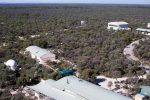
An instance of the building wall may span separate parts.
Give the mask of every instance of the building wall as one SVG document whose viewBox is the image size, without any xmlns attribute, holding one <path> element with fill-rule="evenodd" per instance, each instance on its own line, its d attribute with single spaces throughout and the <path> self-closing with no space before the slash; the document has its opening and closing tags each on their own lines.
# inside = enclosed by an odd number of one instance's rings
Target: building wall
<svg viewBox="0 0 150 100">
<path fill-rule="evenodd" d="M 41 58 L 34 56 L 36 55 L 31 54 L 31 58 L 34 59 L 36 59 L 39 63 L 43 61 Z"/>
</svg>

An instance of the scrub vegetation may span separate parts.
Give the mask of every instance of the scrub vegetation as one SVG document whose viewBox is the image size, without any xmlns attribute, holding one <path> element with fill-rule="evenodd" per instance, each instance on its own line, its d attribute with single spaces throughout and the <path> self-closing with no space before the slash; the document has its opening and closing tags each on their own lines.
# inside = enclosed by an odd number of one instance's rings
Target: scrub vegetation
<svg viewBox="0 0 150 100">
<path fill-rule="evenodd" d="M 146 40 L 141 40 L 139 41 L 139 45 L 136 45 L 136 47 L 134 51 L 135 51 L 137 57 L 146 64 L 150 65 L 150 39 L 144 39 Z"/>
</svg>

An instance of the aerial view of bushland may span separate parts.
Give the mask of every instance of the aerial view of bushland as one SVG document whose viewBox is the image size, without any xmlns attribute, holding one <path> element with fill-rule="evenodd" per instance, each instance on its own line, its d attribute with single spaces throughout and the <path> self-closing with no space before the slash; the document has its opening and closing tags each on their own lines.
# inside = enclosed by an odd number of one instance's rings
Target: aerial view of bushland
<svg viewBox="0 0 150 100">
<path fill-rule="evenodd" d="M 35 84 L 42 78 L 46 79 L 50 78 L 57 79 L 61 77 L 49 69 L 47 69 L 41 65 L 38 65 L 35 60 L 29 58 L 22 55 L 21 51 L 24 51 L 26 47 L 32 45 L 36 45 L 43 48 L 50 49 L 54 50 L 58 57 L 58 59 L 62 57 L 74 63 L 80 71 L 80 77 L 83 79 L 93 81 L 95 76 L 101 74 L 110 77 L 117 78 L 127 76 L 136 76 L 145 74 L 144 69 L 139 67 L 140 63 L 135 61 L 130 61 L 123 55 L 123 51 L 125 47 L 135 40 L 138 40 L 145 37 L 144 35 L 135 33 L 135 29 L 138 27 L 145 27 L 150 20 L 150 7 L 144 6 L 112 5 L 20 5 L 0 5 L 0 88 L 15 88 L 26 85 Z M 125 21 L 129 23 L 131 30 L 127 31 L 120 31 L 116 32 L 107 30 L 107 23 L 111 21 Z M 150 62 L 150 44 L 149 40 L 143 42 L 141 41 L 137 47 L 137 54 L 140 58 Z M 3 63 L 9 59 L 15 59 L 21 69 L 21 70 L 16 73 L 9 71 Z M 11 99 L 7 91 L 0 93 L 1 98 Z M 146 84 L 150 85 L 150 79 L 143 80 L 136 84 Z M 64 63 L 59 63 L 54 66 L 67 67 L 71 66 Z M 80 23 L 82 20 L 86 21 L 86 25 L 82 27 Z M 31 39 L 31 35 L 39 35 L 36 37 Z"/>
</svg>

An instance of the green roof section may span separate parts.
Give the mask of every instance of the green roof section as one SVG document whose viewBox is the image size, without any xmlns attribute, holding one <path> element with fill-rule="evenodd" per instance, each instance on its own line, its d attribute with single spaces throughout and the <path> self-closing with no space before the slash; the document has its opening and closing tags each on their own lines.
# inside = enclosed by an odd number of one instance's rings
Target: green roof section
<svg viewBox="0 0 150 100">
<path fill-rule="evenodd" d="M 59 70 L 57 73 L 61 75 L 66 76 L 73 75 L 75 71 L 76 70 L 63 69 L 65 70 Z"/>
</svg>

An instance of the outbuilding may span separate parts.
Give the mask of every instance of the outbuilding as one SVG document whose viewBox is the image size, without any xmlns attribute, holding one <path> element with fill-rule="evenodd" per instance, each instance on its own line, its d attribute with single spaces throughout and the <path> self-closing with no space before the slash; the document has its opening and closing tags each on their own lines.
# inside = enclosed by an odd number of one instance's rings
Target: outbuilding
<svg viewBox="0 0 150 100">
<path fill-rule="evenodd" d="M 148 100 L 144 98 L 150 97 L 150 86 L 140 86 L 140 93 L 136 94 L 135 96 L 135 100 Z"/>
<path fill-rule="evenodd" d="M 114 22 L 109 22 L 107 28 L 109 30 L 116 30 L 114 31 L 121 30 L 128 30 L 132 29 L 128 27 L 128 23 L 123 21 L 118 21 Z"/>
<path fill-rule="evenodd" d="M 150 97 L 150 86 L 142 86 L 140 87 L 141 89 L 140 95 L 141 93 L 142 95 Z"/>
</svg>

